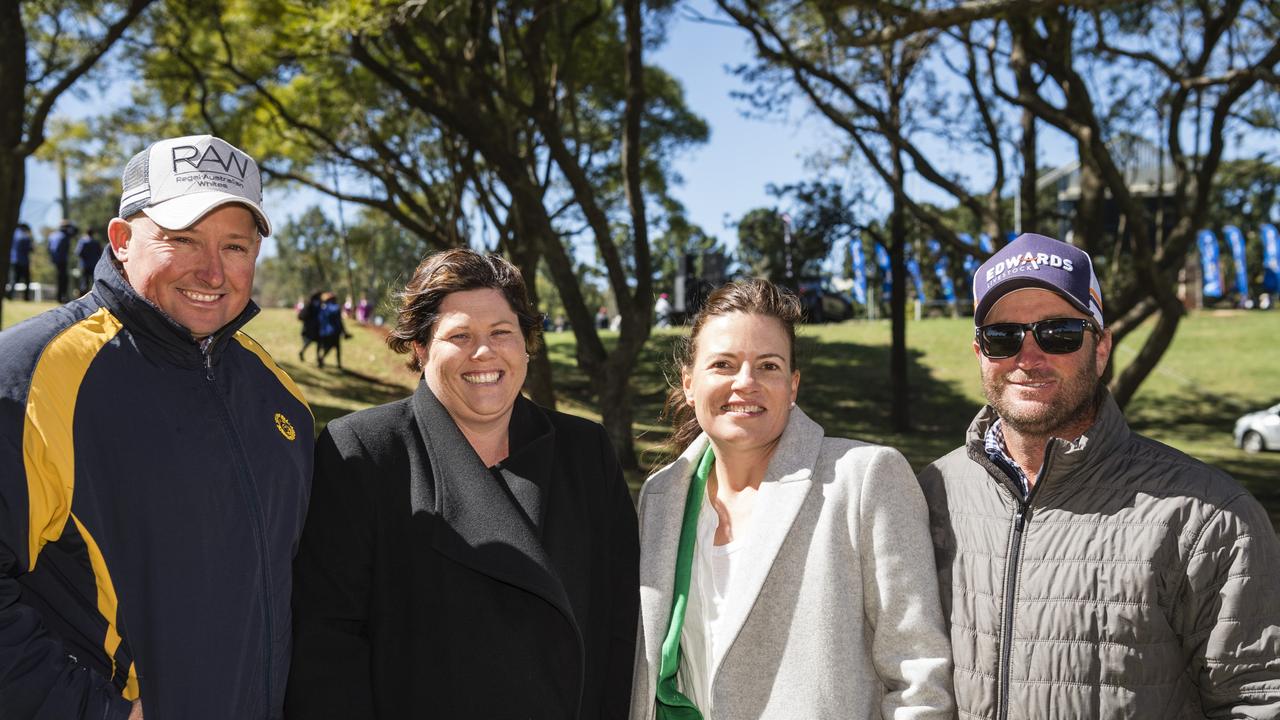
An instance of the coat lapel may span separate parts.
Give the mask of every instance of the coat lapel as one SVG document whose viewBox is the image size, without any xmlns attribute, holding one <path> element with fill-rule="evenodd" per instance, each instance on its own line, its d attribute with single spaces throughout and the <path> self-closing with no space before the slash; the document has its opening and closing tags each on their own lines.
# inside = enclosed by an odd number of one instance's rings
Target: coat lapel
<svg viewBox="0 0 1280 720">
<path fill-rule="evenodd" d="M 668 633 L 674 588 L 674 574 L 685 504 L 696 460 L 701 457 L 707 443 L 706 436 L 701 436 L 674 462 L 656 472 L 647 482 L 641 494 L 640 507 L 640 544 L 642 549 L 640 566 L 641 594 L 642 640 L 648 674 L 648 686 L 650 696 L 655 685 L 662 643 Z"/>
<path fill-rule="evenodd" d="M 414 479 L 410 492 L 412 511 L 438 514 L 439 519 L 432 533 L 432 545 L 443 554 L 472 569 L 540 596 L 559 610 L 576 630 L 576 618 L 554 566 L 529 523 L 507 490 L 481 461 L 452 419 L 424 382 L 420 382 L 412 402 L 421 437 L 427 452 L 436 489 L 434 507 L 428 507 L 430 493 L 420 486 L 422 480 Z"/>
<path fill-rule="evenodd" d="M 812 486 L 812 471 L 819 453 L 824 434 L 821 426 L 810 419 L 798 408 L 794 408 L 761 484 L 751 519 L 747 547 L 742 550 L 748 554 L 740 585 L 736 585 L 724 608 L 724 627 L 727 637 L 725 654 L 716 661 L 711 680 L 713 684 L 715 676 L 744 626 L 783 545 Z"/>
</svg>

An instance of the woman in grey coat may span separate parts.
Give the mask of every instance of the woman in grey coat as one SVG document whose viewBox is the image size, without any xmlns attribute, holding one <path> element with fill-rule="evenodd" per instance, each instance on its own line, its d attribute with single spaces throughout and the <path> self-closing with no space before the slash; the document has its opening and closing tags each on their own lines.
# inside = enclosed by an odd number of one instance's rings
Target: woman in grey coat
<svg viewBox="0 0 1280 720">
<path fill-rule="evenodd" d="M 681 386 L 673 389 L 667 409 L 677 425 L 672 442 L 680 456 L 648 479 L 640 494 L 641 552 L 641 625 L 632 700 L 631 720 L 717 718 L 944 718 L 952 716 L 950 648 L 940 609 L 924 500 L 906 460 L 893 448 L 825 436 L 822 428 L 795 406 L 801 377 L 794 365 L 794 327 L 802 312 L 796 298 L 761 279 L 727 285 L 712 294 L 694 322 L 680 362 Z"/>
</svg>

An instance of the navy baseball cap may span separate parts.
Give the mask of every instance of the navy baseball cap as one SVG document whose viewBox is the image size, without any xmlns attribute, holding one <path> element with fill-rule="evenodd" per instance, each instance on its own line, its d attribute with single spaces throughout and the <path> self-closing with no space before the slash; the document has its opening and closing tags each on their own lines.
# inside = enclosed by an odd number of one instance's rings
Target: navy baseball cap
<svg viewBox="0 0 1280 720">
<path fill-rule="evenodd" d="M 1039 288 L 1055 292 L 1081 311 L 1092 316 L 1100 329 L 1104 327 L 1101 289 L 1088 254 L 1074 246 L 1039 234 L 1025 233 L 1001 249 L 977 269 L 973 281 L 975 326 L 981 326 L 987 313 L 997 300 L 1012 291 L 1027 288 Z"/>
</svg>

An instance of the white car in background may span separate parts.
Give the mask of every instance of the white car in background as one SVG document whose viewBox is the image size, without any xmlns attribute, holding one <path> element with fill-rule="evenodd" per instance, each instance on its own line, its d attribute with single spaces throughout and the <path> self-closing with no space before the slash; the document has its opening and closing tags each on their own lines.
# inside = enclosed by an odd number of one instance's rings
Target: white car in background
<svg viewBox="0 0 1280 720">
<path fill-rule="evenodd" d="M 1247 452 L 1254 453 L 1266 450 L 1280 450 L 1280 403 L 1268 409 L 1247 414 L 1237 420 L 1233 433 L 1235 445 Z"/>
</svg>

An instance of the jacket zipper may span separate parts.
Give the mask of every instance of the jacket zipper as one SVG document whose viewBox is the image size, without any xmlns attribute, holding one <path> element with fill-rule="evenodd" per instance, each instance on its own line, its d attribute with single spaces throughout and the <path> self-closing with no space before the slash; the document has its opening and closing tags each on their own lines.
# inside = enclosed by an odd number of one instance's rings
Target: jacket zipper
<svg viewBox="0 0 1280 720">
<path fill-rule="evenodd" d="M 1051 459 L 1051 454 L 1047 445 L 1044 461 L 1035 483 L 1025 498 L 1021 499 L 1013 518 L 1013 525 L 1006 571 L 1000 657 L 998 672 L 999 680 L 998 710 L 997 715 L 998 720 L 1007 720 L 1009 707 L 1009 683 L 1014 626 L 1014 612 L 1018 573 L 1026 524 L 1030 522 L 1032 515 L 1031 502 L 1047 474 Z"/>
<path fill-rule="evenodd" d="M 255 488 L 250 480 L 250 474 L 245 462 L 245 454 L 228 409 L 214 382 L 211 353 L 217 338 L 208 342 L 207 351 L 202 351 L 206 376 L 211 392 L 214 396 L 227 432 L 238 452 L 234 454 L 239 475 L 251 518 L 255 543 L 258 551 L 261 580 L 263 587 L 262 611 L 265 633 L 263 661 L 265 695 L 264 700 L 264 712 L 270 712 L 272 696 L 272 667 L 271 656 L 274 633 L 273 623 L 271 615 L 272 599 L 268 564 L 269 558 L 265 545 L 265 531 L 262 514 Z"/>
</svg>

